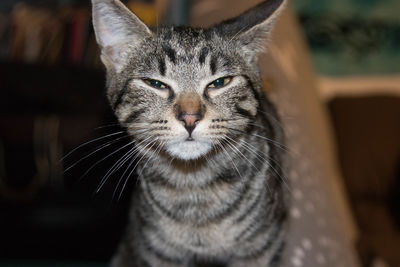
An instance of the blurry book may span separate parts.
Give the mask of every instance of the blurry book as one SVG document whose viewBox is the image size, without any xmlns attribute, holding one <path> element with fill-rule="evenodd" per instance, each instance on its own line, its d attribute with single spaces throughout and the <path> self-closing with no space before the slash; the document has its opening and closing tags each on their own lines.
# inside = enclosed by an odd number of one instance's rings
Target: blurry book
<svg viewBox="0 0 400 267">
<path fill-rule="evenodd" d="M 4 13 L 0 13 L 0 59 L 3 60 L 7 59 L 8 54 L 8 50 L 10 29 L 10 15 L 8 15 Z"/>
<path fill-rule="evenodd" d="M 144 22 L 148 25 L 154 27 L 158 25 L 163 17 L 164 12 L 169 1 L 167 0 L 132 0 L 127 2 L 128 8 L 133 12 Z"/>
<path fill-rule="evenodd" d="M 71 28 L 70 37 L 69 58 L 69 62 L 73 64 L 77 64 L 77 65 L 82 63 L 84 50 L 86 45 L 89 26 L 89 12 L 87 8 L 82 8 L 74 11 L 72 15 Z"/>
</svg>

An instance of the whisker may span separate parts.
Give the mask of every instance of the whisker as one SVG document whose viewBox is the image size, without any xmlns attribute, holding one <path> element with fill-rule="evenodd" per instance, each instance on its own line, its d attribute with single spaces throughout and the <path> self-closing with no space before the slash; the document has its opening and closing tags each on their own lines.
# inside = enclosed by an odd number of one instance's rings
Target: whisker
<svg viewBox="0 0 400 267">
<path fill-rule="evenodd" d="M 217 144 L 222 150 L 223 152 L 224 150 L 224 154 L 226 154 L 229 158 L 234 167 L 238 174 L 241 179 L 243 180 L 242 176 L 237 167 L 232 158 L 224 147 L 220 142 L 219 140 L 217 143 Z"/>
<path fill-rule="evenodd" d="M 136 148 L 134 147 L 127 152 L 118 160 L 113 164 L 113 165 L 102 178 L 98 186 L 95 191 L 95 194 L 99 193 L 105 183 L 112 174 L 126 163 L 130 157 L 131 157 L 135 154 L 136 150 Z"/>
<path fill-rule="evenodd" d="M 271 161 L 278 165 L 280 167 L 278 162 L 271 157 L 270 156 L 270 155 L 262 151 L 259 151 L 259 149 L 255 147 L 251 144 L 248 142 L 244 140 L 242 140 L 243 144 L 242 144 L 245 148 L 250 149 L 254 153 L 263 160 L 265 160 L 261 162 L 267 161 Z M 234 142 L 238 142 L 234 140 L 235 139 L 229 138 Z M 261 156 L 265 156 L 267 158 L 265 158 Z"/>
<path fill-rule="evenodd" d="M 143 166 L 141 172 L 137 175 L 141 176 L 142 175 L 144 170 L 151 159 L 161 151 L 162 147 L 164 144 L 165 143 L 161 142 L 149 157 L 145 164 Z"/>
<path fill-rule="evenodd" d="M 253 133 L 248 133 L 244 131 L 228 127 L 225 128 L 232 131 L 240 132 L 240 133 L 255 137 L 266 140 L 277 146 L 279 148 L 287 152 L 294 153 L 293 151 L 292 151 L 286 146 L 270 138 Z"/>
<path fill-rule="evenodd" d="M 60 163 L 61 162 L 73 153 L 84 146 L 97 141 L 113 136 L 120 134 L 125 133 L 125 131 L 121 131 L 114 133 L 110 134 L 97 138 L 94 139 L 86 142 L 80 145 L 68 153 L 63 157 L 60 159 Z"/>
<path fill-rule="evenodd" d="M 267 127 L 263 126 L 260 125 L 255 123 L 249 122 L 247 124 L 257 127 L 261 129 L 267 130 L 268 132 L 269 129 Z"/>
<path fill-rule="evenodd" d="M 143 171 L 146 167 L 150 160 L 152 158 L 159 153 L 164 145 L 164 142 L 160 142 L 155 151 L 150 155 L 148 159 L 144 165 L 140 174 L 137 175 L 140 177 Z M 126 187 L 127 180 L 126 180 L 122 189 L 119 195 L 118 200 L 119 201 L 121 197 L 125 187 Z M 137 165 L 138 163 L 139 165 L 140 159 L 137 164 L 134 167 L 131 172 L 127 178 L 128 180 L 129 178 L 134 170 L 135 170 Z M 149 148 L 149 149 L 150 150 L 152 147 Z M 113 197 L 114 199 L 114 196 Z"/>
<path fill-rule="evenodd" d="M 104 125 L 94 128 L 96 130 L 107 128 L 108 128 L 120 125 L 119 123 L 112 123 L 114 124 L 110 124 Z"/>
<path fill-rule="evenodd" d="M 206 155 L 205 157 L 204 157 L 207 162 L 207 164 L 208 166 L 215 165 L 215 161 L 211 159 L 210 158 L 210 157 Z"/>
<path fill-rule="evenodd" d="M 122 156 L 110 169 L 103 177 L 100 182 L 100 183 L 95 192 L 97 194 L 101 190 L 105 183 L 111 175 L 125 164 L 139 149 L 137 145 L 134 147 Z M 143 143 L 152 137 L 148 137 L 148 138 L 142 141 Z M 150 141 L 149 145 L 151 143 Z"/>
<path fill-rule="evenodd" d="M 258 124 L 257 124 L 253 122 L 248 122 L 247 124 L 251 125 L 260 129 L 262 129 L 267 131 L 271 130 L 266 127 Z M 277 126 L 284 132 L 284 128 L 283 130 L 282 125 L 278 124 Z M 277 122 L 279 123 L 278 119 Z"/>
<path fill-rule="evenodd" d="M 80 178 L 81 179 L 85 176 L 96 166 L 101 162 L 118 152 L 126 147 L 135 143 L 135 141 L 132 141 L 127 144 L 126 144 L 120 148 L 111 153 L 104 157 L 103 158 L 92 165 Z"/>
<path fill-rule="evenodd" d="M 142 156 L 136 163 L 134 167 L 132 169 L 127 177 L 126 177 L 119 195 L 118 197 L 118 201 L 119 201 L 127 184 L 127 183 L 133 172 L 141 161 L 143 159 L 156 143 L 156 140 L 154 140 L 149 144 L 153 143 L 152 144 L 148 150 L 146 151 L 145 152 Z M 123 180 L 124 176 L 125 175 L 122 175 L 119 181 L 116 189 L 117 189 L 121 181 Z M 132 160 L 132 161 L 130 165 L 135 161 L 136 157 Z M 146 149 L 147 145 L 143 148 L 143 150 Z M 129 165 L 127 169 L 128 171 L 129 167 Z M 113 197 L 114 199 L 114 194 Z"/>
<path fill-rule="evenodd" d="M 240 153 L 245 160 L 250 163 L 250 165 L 256 169 L 258 173 L 262 172 L 244 155 L 240 151 L 238 148 L 236 148 Z M 227 138 L 228 138 L 237 144 L 240 145 L 239 142 L 236 141 L 228 136 L 224 136 Z M 267 162 L 261 161 L 261 160 L 257 158 L 257 156 L 259 155 L 255 154 L 256 155 L 256 159 L 258 159 L 259 162 L 263 164 L 265 163 L 270 164 L 266 161 Z M 245 147 L 243 146 L 247 151 L 251 153 L 253 151 L 251 151 Z M 268 190 L 271 194 L 271 191 L 268 185 L 267 186 Z M 243 142 L 245 142 L 244 140 Z"/>
<path fill-rule="evenodd" d="M 269 113 L 263 109 L 259 107 L 257 107 L 257 111 L 267 116 L 271 119 L 275 120 L 275 121 L 280 123 L 281 124 L 282 122 L 278 120 L 274 114 Z M 289 115 L 283 115 L 285 116 L 280 115 L 279 118 L 291 119 L 295 119 L 295 116 Z"/>
<path fill-rule="evenodd" d="M 250 144 L 245 141 L 242 142 L 244 142 L 243 147 L 248 151 L 257 157 L 258 159 L 261 163 L 269 164 L 267 165 L 277 174 L 279 179 L 283 182 L 288 191 L 291 192 L 291 190 L 289 184 L 287 183 L 288 179 L 284 174 L 279 172 L 278 170 L 274 168 L 270 162 L 271 161 L 272 161 L 277 164 L 280 169 L 281 167 L 276 160 L 273 159 L 268 155 L 261 151 L 257 151 L 257 148 L 256 148 Z M 267 157 L 267 159 L 261 156 L 259 153 L 261 153 Z M 238 142 L 233 139 L 231 139 L 232 141 L 236 142 Z M 246 146 L 250 146 L 251 147 L 246 147 Z M 252 147 L 253 149 L 250 148 Z"/>
<path fill-rule="evenodd" d="M 266 116 L 269 121 L 273 121 L 283 132 L 284 130 L 284 129 L 281 121 L 274 116 L 276 115 L 274 115 L 263 110 L 264 109 L 257 108 L 257 111 L 262 114 Z M 286 116 L 285 117 L 286 119 Z"/>
<path fill-rule="evenodd" d="M 106 143 L 97 147 L 96 148 L 96 149 L 87 155 L 78 160 L 70 166 L 64 170 L 64 173 L 68 172 L 71 169 L 84 160 L 94 154 L 100 151 L 113 144 L 119 140 L 129 137 L 130 136 L 122 136 L 124 137 L 120 137 L 114 140 L 109 141 Z"/>
<path fill-rule="evenodd" d="M 244 159 L 253 167 L 259 172 L 261 171 L 245 156 L 234 144 L 229 141 L 230 138 L 232 140 L 234 140 L 227 136 L 224 137 L 229 138 L 229 139 L 227 139 L 225 139 L 228 145 L 229 146 L 236 151 L 237 151 L 237 154 L 241 156 Z M 235 144 L 236 142 L 239 146 L 239 143 L 235 141 Z"/>
</svg>

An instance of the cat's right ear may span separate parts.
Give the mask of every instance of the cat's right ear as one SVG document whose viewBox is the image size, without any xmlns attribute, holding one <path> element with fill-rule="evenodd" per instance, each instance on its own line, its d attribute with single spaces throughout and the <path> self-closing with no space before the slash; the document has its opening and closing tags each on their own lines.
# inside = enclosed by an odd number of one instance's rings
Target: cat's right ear
<svg viewBox="0 0 400 267">
<path fill-rule="evenodd" d="M 127 62 L 128 56 L 130 49 L 141 42 L 145 38 L 151 36 L 151 30 L 135 15 L 124 5 L 118 0 L 92 0 L 92 9 L 93 23 L 96 39 L 101 49 L 101 58 L 107 69 L 117 72 L 121 71 Z"/>
<path fill-rule="evenodd" d="M 254 7 L 248 10 L 237 17 L 225 21 L 215 26 L 216 30 L 222 35 L 227 36 L 231 40 L 235 40 L 238 42 L 238 46 L 242 48 L 248 59 L 253 60 L 257 55 L 265 50 L 266 41 L 268 40 L 272 28 L 278 16 L 284 7 L 287 1 L 285 0 L 264 0 Z"/>
</svg>

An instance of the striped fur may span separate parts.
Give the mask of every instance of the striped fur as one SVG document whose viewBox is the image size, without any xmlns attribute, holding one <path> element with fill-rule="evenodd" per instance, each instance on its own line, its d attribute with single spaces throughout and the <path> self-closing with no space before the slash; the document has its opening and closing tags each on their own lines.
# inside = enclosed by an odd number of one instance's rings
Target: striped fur
<svg viewBox="0 0 400 267">
<path fill-rule="evenodd" d="M 276 0 L 265 1 L 235 19 L 227 21 L 208 29 L 195 29 L 187 27 L 170 27 L 151 30 L 117 0 L 93 0 L 93 17 L 97 40 L 102 49 L 102 59 L 107 69 L 108 97 L 117 117 L 136 143 L 138 152 L 136 170 L 140 184 L 132 203 L 129 225 L 112 263 L 112 267 L 145 266 L 220 266 L 240 267 L 278 266 L 280 253 L 284 247 L 286 208 L 286 195 L 283 168 L 284 149 L 283 135 L 275 108 L 263 94 L 259 72 L 256 65 L 257 56 L 282 5 L 282 1 Z"/>
</svg>

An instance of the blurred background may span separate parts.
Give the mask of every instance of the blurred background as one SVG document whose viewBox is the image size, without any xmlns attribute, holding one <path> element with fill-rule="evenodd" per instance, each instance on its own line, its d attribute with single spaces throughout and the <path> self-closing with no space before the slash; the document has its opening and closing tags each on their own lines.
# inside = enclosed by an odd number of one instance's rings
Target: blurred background
<svg viewBox="0 0 400 267">
<path fill-rule="evenodd" d="M 112 254 L 124 227 L 130 192 L 117 185 L 120 171 L 112 172 L 114 165 L 128 150 L 126 137 L 118 126 L 106 101 L 104 71 L 99 58 L 99 51 L 94 38 L 90 15 L 90 2 L 86 0 L 0 0 L 0 247 L 0 266 L 105 266 Z M 327 111 L 337 149 L 337 157 L 351 211 L 357 226 L 357 237 L 354 244 L 364 266 L 400 266 L 400 7 L 399 0 L 292 0 L 291 8 L 308 48 L 307 52 L 316 77 L 318 99 Z M 153 26 L 171 24 L 177 25 L 198 24 L 204 14 L 212 14 L 221 10 L 222 2 L 215 0 L 133 0 L 124 2 L 146 23 Z M 135 178 L 128 180 L 128 188 L 135 186 Z"/>
</svg>

